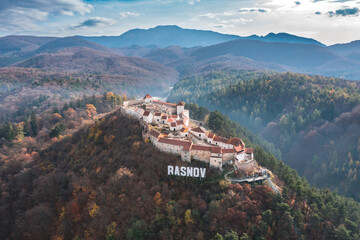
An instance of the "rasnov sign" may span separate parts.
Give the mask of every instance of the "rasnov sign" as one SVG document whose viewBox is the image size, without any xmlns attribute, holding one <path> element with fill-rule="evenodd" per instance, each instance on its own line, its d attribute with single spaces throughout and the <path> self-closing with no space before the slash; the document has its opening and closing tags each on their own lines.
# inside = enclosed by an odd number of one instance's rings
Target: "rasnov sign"
<svg viewBox="0 0 360 240">
<path fill-rule="evenodd" d="M 177 166 L 173 166 L 169 165 L 168 168 L 168 175 L 182 176 L 185 177 L 196 177 L 205 178 L 206 170 L 206 168 L 190 167 L 180 166 L 182 167 Z"/>
</svg>

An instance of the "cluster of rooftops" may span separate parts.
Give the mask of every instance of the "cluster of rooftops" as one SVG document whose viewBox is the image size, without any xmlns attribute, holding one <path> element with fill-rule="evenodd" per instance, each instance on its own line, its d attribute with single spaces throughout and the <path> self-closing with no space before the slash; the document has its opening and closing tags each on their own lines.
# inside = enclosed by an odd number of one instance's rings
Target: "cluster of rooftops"
<svg viewBox="0 0 360 240">
<path fill-rule="evenodd" d="M 207 140 L 208 144 L 212 139 L 215 146 L 209 146 L 197 144 L 193 144 L 191 140 L 185 140 L 168 138 L 160 133 L 159 131 L 153 129 L 148 133 L 157 140 L 161 143 L 172 145 L 182 146 L 184 151 L 196 150 L 201 151 L 208 151 L 214 153 L 238 153 L 243 152 L 247 154 L 253 154 L 253 148 L 245 148 L 244 142 L 239 138 L 234 138 L 228 139 L 223 137 L 217 136 L 213 133 L 209 133 L 207 136 Z M 206 132 L 199 127 L 190 129 L 190 131 L 197 132 Z M 227 144 L 227 148 L 223 148 L 219 146 L 217 142 Z"/>
<path fill-rule="evenodd" d="M 253 148 L 245 148 L 244 142 L 239 138 L 226 138 L 215 134 L 208 131 L 203 127 L 198 126 L 190 127 L 190 123 L 189 110 L 184 109 L 184 104 L 180 101 L 176 104 L 156 100 L 147 94 L 144 98 L 130 101 L 124 103 L 122 109 L 125 113 L 140 120 L 145 128 L 145 133 L 154 145 L 162 151 L 169 152 L 181 155 L 182 160 L 191 162 L 191 158 L 209 162 L 211 166 L 217 167 L 221 169 L 222 165 L 228 163 L 235 163 L 234 161 L 243 162 L 241 161 L 253 160 Z M 163 131 L 164 127 L 171 131 Z"/>
</svg>

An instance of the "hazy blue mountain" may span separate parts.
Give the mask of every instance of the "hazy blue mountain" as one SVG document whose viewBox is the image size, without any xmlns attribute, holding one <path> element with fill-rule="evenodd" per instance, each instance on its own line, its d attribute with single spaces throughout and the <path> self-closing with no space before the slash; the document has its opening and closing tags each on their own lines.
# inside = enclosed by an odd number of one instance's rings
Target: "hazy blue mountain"
<svg viewBox="0 0 360 240">
<path fill-rule="evenodd" d="M 2 54 L 7 53 L 22 52 L 26 52 L 33 51 L 37 49 L 42 45 L 47 43 L 48 42 L 54 40 L 58 38 L 52 37 L 45 37 L 25 36 L 21 36 L 11 35 L 9 36 L 1 37 L 0 40 L 0 53 Z"/>
<path fill-rule="evenodd" d="M 359 54 L 353 53 L 347 56 L 341 56 L 327 47 L 311 44 L 281 43 L 283 42 L 267 42 L 256 40 L 251 40 L 239 39 L 205 47 L 194 48 L 190 49 L 177 47 L 170 47 L 162 49 L 153 50 L 144 57 L 177 69 L 180 74 L 184 75 L 211 71 L 214 70 L 232 70 L 255 69 L 266 69 L 278 71 L 290 71 L 311 74 L 318 74 L 326 76 L 337 77 L 354 80 L 360 80 L 360 71 Z"/>
<path fill-rule="evenodd" d="M 269 42 L 281 42 L 294 43 L 313 44 L 323 46 L 325 45 L 313 39 L 301 37 L 285 33 L 270 33 L 265 36 L 252 35 L 247 37 L 243 37 L 235 35 L 222 34 L 217 32 L 182 28 L 174 25 L 169 25 L 167 26 L 158 26 L 154 28 L 146 29 L 136 29 L 130 30 L 119 36 L 81 37 L 83 38 L 103 45 L 110 48 L 118 48 L 135 45 L 146 46 L 151 45 L 155 45 L 161 48 L 167 47 L 172 45 L 176 45 L 182 47 L 207 46 L 216 44 L 232 40 L 241 39 L 259 40 Z"/>
<path fill-rule="evenodd" d="M 348 55 L 349 58 L 352 59 L 354 54 L 356 55 L 360 54 L 360 40 L 356 40 L 348 43 L 340 44 L 335 44 L 328 47 L 331 50 L 337 53 L 338 54 L 345 56 Z M 357 56 L 356 58 L 358 58 Z"/>
<path fill-rule="evenodd" d="M 126 32 L 119 36 L 84 37 L 83 38 L 112 48 L 117 47 L 116 48 L 134 45 L 146 46 L 149 45 L 156 45 L 159 47 L 165 47 L 175 45 L 183 47 L 206 46 L 240 38 L 239 36 L 222 34 L 217 32 L 200 30 L 190 29 L 185 29 L 175 26 L 169 25 L 171 26 L 158 26 L 154 28 L 146 29 L 134 29 Z"/>
<path fill-rule="evenodd" d="M 147 54 L 142 57 L 164 64 L 170 64 L 174 62 L 182 59 L 186 59 L 194 50 L 199 49 L 195 47 L 193 48 L 182 48 L 178 46 L 168 46 L 170 47 L 162 48 L 158 48 L 153 50 Z"/>
<path fill-rule="evenodd" d="M 237 71 L 244 70 L 270 70 L 282 72 L 291 71 L 296 71 L 296 69 L 288 66 L 274 63 L 258 61 L 248 58 L 240 56 L 234 56 L 230 54 L 225 54 L 227 55 L 223 55 L 205 59 L 204 60 L 196 61 L 191 57 L 185 58 L 172 62 L 166 65 L 171 67 L 176 68 L 179 73 L 183 76 L 194 74 L 204 74 L 215 71 L 220 71 L 233 70 Z"/>
<path fill-rule="evenodd" d="M 55 51 L 59 49 L 74 47 L 85 47 L 96 50 L 107 52 L 113 52 L 109 49 L 99 44 L 89 41 L 83 39 L 78 37 L 66 37 L 64 38 L 59 38 L 55 40 L 49 42 L 43 45 L 35 51 L 37 52 L 35 53 L 51 52 Z"/>
<path fill-rule="evenodd" d="M 243 37 L 243 39 L 256 40 L 258 40 L 268 42 L 280 42 L 291 43 L 308 44 L 312 44 L 321 46 L 325 46 L 325 45 L 318 41 L 311 38 L 300 37 L 295 35 L 293 35 L 286 33 L 270 33 L 265 36 L 252 35 L 248 37 Z"/>
<path fill-rule="evenodd" d="M 150 46 L 152 45 L 147 46 L 131 45 L 133 46 L 129 46 L 120 48 L 111 48 L 112 51 L 120 55 L 138 57 L 142 57 L 146 55 L 152 51 L 158 49 L 156 46 Z"/>
<path fill-rule="evenodd" d="M 283 43 L 275 42 L 266 42 L 255 40 L 249 40 L 239 39 L 195 50 L 190 56 L 194 57 L 198 60 L 202 60 L 218 56 L 229 54 L 236 56 L 241 56 L 253 59 L 257 61 L 269 62 L 296 67 L 311 67 L 320 65 L 339 59 L 338 55 L 337 55 L 326 48 L 321 46 L 306 44 Z"/>
</svg>

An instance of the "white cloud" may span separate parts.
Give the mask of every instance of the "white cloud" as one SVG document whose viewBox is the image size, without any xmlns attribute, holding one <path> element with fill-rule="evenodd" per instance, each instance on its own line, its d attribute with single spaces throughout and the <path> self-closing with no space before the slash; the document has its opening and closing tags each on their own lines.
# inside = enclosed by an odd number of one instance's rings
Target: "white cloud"
<svg viewBox="0 0 360 240">
<path fill-rule="evenodd" d="M 83 15 L 92 11 L 93 9 L 92 5 L 85 3 L 81 0 L 12 0 L 10 1 L 2 1 L 0 5 L 0 29 L 5 30 L 12 31 L 17 30 L 15 31 L 27 30 L 32 27 L 40 28 L 37 22 L 47 20 L 51 16 L 57 16 L 62 15 L 73 16 L 74 14 L 78 14 Z"/>
<path fill-rule="evenodd" d="M 140 13 L 130 12 L 123 12 L 119 13 L 119 14 L 121 18 L 126 18 L 130 16 L 132 16 L 136 17 L 140 16 Z"/>
<path fill-rule="evenodd" d="M 252 8 L 240 8 L 239 11 L 241 13 L 256 13 L 256 12 L 260 13 L 264 13 L 271 12 L 271 9 L 269 8 L 259 8 L 256 7 Z"/>
<path fill-rule="evenodd" d="M 71 29 L 86 28 L 90 28 L 106 26 L 115 24 L 116 22 L 115 20 L 107 18 L 100 17 L 96 17 L 94 18 L 90 18 L 85 20 L 81 22 L 77 25 L 71 27 Z"/>
</svg>

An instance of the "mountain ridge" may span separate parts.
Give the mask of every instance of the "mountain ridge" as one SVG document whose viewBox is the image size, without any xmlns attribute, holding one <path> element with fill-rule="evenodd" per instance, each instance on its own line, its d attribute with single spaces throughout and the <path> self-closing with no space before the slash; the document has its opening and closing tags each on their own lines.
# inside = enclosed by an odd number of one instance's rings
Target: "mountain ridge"
<svg viewBox="0 0 360 240">
<path fill-rule="evenodd" d="M 286 33 L 270 33 L 265 36 L 252 35 L 247 37 L 229 34 L 225 34 L 209 30 L 202 30 L 182 28 L 176 25 L 161 25 L 153 28 L 145 29 L 139 29 L 139 28 L 130 30 L 118 36 L 100 36 L 96 37 L 78 36 L 88 40 L 93 41 L 104 45 L 108 47 L 122 47 L 134 45 L 146 46 L 151 45 L 156 45 L 161 48 L 167 47 L 173 45 L 177 45 L 181 47 L 186 47 L 207 46 L 238 39 L 244 39 L 259 40 L 267 42 L 285 42 L 294 43 L 313 44 L 323 46 L 325 45 L 313 39 L 298 36 Z M 173 35 L 174 36 L 169 38 L 164 35 Z"/>
</svg>

